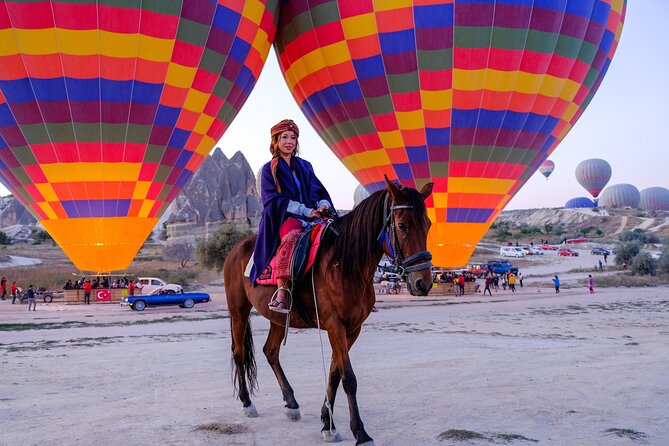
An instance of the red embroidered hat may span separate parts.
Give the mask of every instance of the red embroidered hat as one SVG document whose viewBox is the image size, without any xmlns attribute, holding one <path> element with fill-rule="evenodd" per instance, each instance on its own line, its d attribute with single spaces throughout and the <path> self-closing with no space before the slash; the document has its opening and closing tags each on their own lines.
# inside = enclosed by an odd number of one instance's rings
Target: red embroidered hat
<svg viewBox="0 0 669 446">
<path fill-rule="evenodd" d="M 289 119 L 284 119 L 272 127 L 270 132 L 272 140 L 274 139 L 275 135 L 281 134 L 283 132 L 289 130 L 293 131 L 298 138 L 299 136 L 299 129 L 293 120 Z M 270 152 L 274 152 L 274 143 L 273 140 L 270 144 Z"/>
</svg>

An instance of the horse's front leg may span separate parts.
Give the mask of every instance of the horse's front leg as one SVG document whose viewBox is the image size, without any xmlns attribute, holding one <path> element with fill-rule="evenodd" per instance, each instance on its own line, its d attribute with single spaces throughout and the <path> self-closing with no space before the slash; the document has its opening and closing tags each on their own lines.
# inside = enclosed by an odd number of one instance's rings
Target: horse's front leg
<svg viewBox="0 0 669 446">
<path fill-rule="evenodd" d="M 338 365 L 333 356 L 330 366 L 328 384 L 326 395 L 321 411 L 321 419 L 323 423 L 323 427 L 321 432 L 323 439 L 327 442 L 337 442 L 341 441 L 341 436 L 337 433 L 332 414 L 333 414 L 336 395 L 341 379 L 341 373 Z M 349 351 L 356 340 L 361 330 L 361 327 L 353 333 L 347 336 L 347 346 Z"/>
<path fill-rule="evenodd" d="M 281 344 L 284 334 L 284 327 L 271 323 L 267 340 L 264 346 L 263 351 L 267 359 L 269 364 L 274 372 L 282 392 L 284 401 L 286 402 L 286 414 L 289 419 L 298 421 L 301 417 L 299 406 L 294 396 L 294 392 L 287 379 L 279 361 L 279 356 Z"/>
<path fill-rule="evenodd" d="M 332 414 L 334 410 L 334 406 L 336 395 L 341 379 L 341 374 L 338 365 L 333 356 L 330 366 L 327 390 L 325 399 L 321 409 L 321 418 L 323 425 L 321 432 L 324 441 L 331 443 L 341 441 L 341 436 L 337 433 Z"/>
<path fill-rule="evenodd" d="M 348 351 L 349 347 L 346 332 L 343 326 L 338 326 L 328 331 L 328 333 L 333 353 L 333 358 L 338 364 L 341 374 L 341 381 L 348 400 L 350 416 L 350 427 L 356 440 L 356 445 L 374 446 L 373 440 L 364 429 L 364 425 L 360 417 L 357 401 L 357 380 L 352 368 Z"/>
</svg>

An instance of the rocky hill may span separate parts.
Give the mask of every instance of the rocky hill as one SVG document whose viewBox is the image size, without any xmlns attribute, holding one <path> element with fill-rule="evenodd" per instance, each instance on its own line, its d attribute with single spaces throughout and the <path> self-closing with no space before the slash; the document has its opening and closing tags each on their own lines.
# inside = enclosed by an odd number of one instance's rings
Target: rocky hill
<svg viewBox="0 0 669 446">
<path fill-rule="evenodd" d="M 639 229 L 647 230 L 655 233 L 662 238 L 669 238 L 669 212 L 663 211 L 651 212 L 627 209 L 612 209 L 594 208 L 580 209 L 545 208 L 541 209 L 534 209 L 503 211 L 496 220 L 497 225 L 507 222 L 510 228 L 518 228 L 524 226 L 544 229 L 548 225 L 554 228 L 560 227 L 565 233 L 565 235 L 576 234 L 591 228 L 591 234 L 598 230 L 602 231 L 600 237 L 616 239 L 618 234 L 624 231 Z M 494 238 L 495 227 L 488 232 L 488 237 Z"/>
<path fill-rule="evenodd" d="M 203 163 L 192 179 L 187 188 L 176 198 L 172 213 L 168 219 L 168 223 L 192 223 L 200 227 L 211 222 L 236 221 L 247 221 L 252 222 L 258 219 L 262 209 L 259 194 L 256 188 L 256 177 L 242 152 L 236 152 L 229 160 L 218 147 Z"/>
</svg>

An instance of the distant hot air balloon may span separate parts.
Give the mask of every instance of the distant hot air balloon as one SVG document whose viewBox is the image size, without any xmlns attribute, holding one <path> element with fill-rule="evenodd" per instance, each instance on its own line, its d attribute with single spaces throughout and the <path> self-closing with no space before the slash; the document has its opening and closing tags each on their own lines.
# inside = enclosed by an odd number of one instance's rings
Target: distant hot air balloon
<svg viewBox="0 0 669 446">
<path fill-rule="evenodd" d="M 576 178 L 580 185 L 586 189 L 594 198 L 597 198 L 608 182 L 611 176 L 612 170 L 608 162 L 602 159 L 590 159 L 580 162 L 575 171 Z"/>
<path fill-rule="evenodd" d="M 638 208 L 640 199 L 640 194 L 637 188 L 630 184 L 616 184 L 608 187 L 603 191 L 599 203 L 600 206 L 606 208 Z"/>
<path fill-rule="evenodd" d="M 370 196 L 370 194 L 362 185 L 358 185 L 354 191 L 354 203 L 353 207 L 355 208 L 359 203 Z"/>
<path fill-rule="evenodd" d="M 293 0 L 283 3 L 275 45 L 283 75 L 297 103 L 319 135 L 366 189 L 371 192 L 384 188 L 383 174 L 400 181 L 402 185 L 420 187 L 433 180 L 435 190 L 427 205 L 432 224 L 428 245 L 435 265 L 447 267 L 463 266 L 498 214 L 571 129 L 596 92 L 608 68 L 622 30 L 626 4 L 625 0 L 560 0 L 537 2 L 482 0 L 461 0 L 388 2 L 368 0 Z"/>
<path fill-rule="evenodd" d="M 569 200 L 565 203 L 564 207 L 568 209 L 573 208 L 592 208 L 597 206 L 592 200 L 586 197 L 577 197 Z"/>
<path fill-rule="evenodd" d="M 553 161 L 549 160 L 545 160 L 540 166 L 538 170 L 547 179 L 552 173 L 555 168 L 555 164 Z"/>
<path fill-rule="evenodd" d="M 644 210 L 651 211 L 660 210 L 669 211 L 669 189 L 662 187 L 650 187 L 640 191 L 640 198 L 639 207 Z"/>
<path fill-rule="evenodd" d="M 278 0 L 239 1 L 235 0 L 121 0 L 33 1 L 0 1 L 0 180 L 46 229 L 79 269 L 96 271 L 126 269 L 166 208 L 184 187 L 239 111 L 257 81 L 276 32 Z"/>
</svg>

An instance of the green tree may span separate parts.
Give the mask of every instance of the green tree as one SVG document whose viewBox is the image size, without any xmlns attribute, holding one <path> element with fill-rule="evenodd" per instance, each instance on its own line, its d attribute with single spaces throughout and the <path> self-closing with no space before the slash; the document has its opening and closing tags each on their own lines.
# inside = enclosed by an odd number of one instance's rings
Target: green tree
<svg viewBox="0 0 669 446">
<path fill-rule="evenodd" d="M 628 241 L 619 243 L 616 248 L 616 264 L 620 265 L 624 263 L 630 264 L 635 256 L 640 252 L 643 245 L 637 240 L 632 241 Z"/>
<path fill-rule="evenodd" d="M 633 258 L 632 263 L 632 270 L 633 274 L 638 275 L 655 275 L 657 270 L 657 261 L 651 257 L 650 253 L 644 252 L 640 252 Z"/>
<path fill-rule="evenodd" d="M 12 241 L 10 237 L 3 231 L 0 231 L 0 245 L 8 245 L 12 243 Z"/>
<path fill-rule="evenodd" d="M 210 239 L 199 243 L 196 248 L 196 254 L 200 262 L 205 268 L 214 269 L 218 272 L 222 271 L 225 260 L 234 246 L 240 241 L 253 233 L 249 227 L 240 227 L 229 223 L 225 223 L 216 231 Z"/>
</svg>

